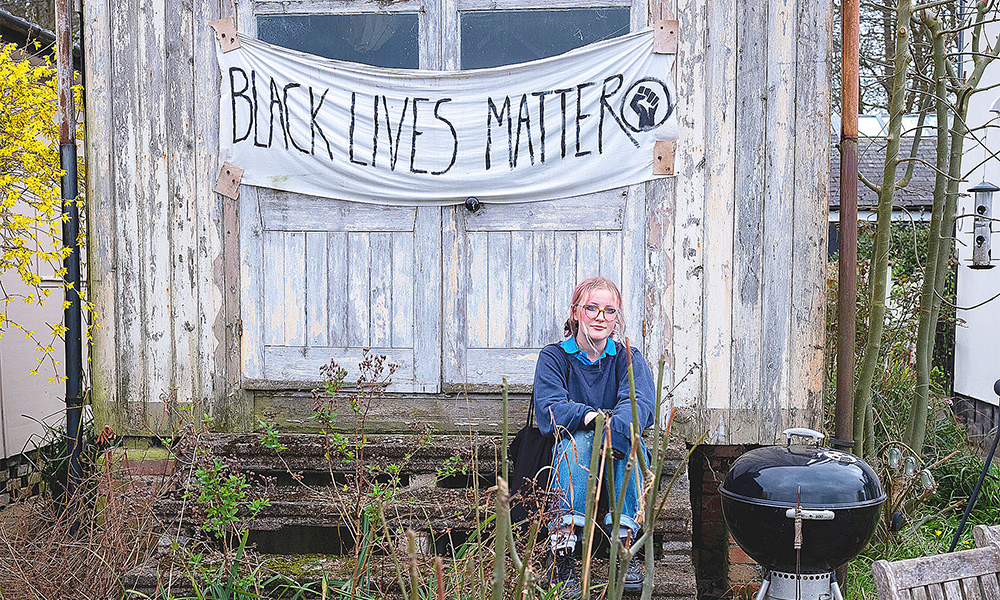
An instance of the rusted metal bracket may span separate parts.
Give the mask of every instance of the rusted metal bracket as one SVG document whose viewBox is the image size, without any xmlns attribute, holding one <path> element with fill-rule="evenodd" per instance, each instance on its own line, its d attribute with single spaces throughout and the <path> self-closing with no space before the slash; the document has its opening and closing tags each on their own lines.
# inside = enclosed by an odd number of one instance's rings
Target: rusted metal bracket
<svg viewBox="0 0 1000 600">
<path fill-rule="evenodd" d="M 224 162 L 214 189 L 215 192 L 219 194 L 235 200 L 239 198 L 239 187 L 244 170 L 237 166 L 227 162 Z"/>
<path fill-rule="evenodd" d="M 223 53 L 227 53 L 233 50 L 240 48 L 240 43 L 237 34 L 236 26 L 233 17 L 228 17 L 208 24 L 215 30 L 217 40 L 220 42 Z"/>
<path fill-rule="evenodd" d="M 657 54 L 676 54 L 677 52 L 679 33 L 679 20 L 658 20 L 654 22 L 654 37 L 653 52 Z"/>
<path fill-rule="evenodd" d="M 653 170 L 655 175 L 674 175 L 674 160 L 676 149 L 676 141 L 671 140 L 667 141 L 656 141 L 654 147 L 654 161 Z"/>
</svg>

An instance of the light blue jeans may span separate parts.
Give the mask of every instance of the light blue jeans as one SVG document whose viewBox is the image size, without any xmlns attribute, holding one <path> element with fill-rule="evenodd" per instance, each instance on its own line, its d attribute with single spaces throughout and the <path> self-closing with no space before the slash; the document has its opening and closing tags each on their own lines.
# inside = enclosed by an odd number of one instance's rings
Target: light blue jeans
<svg viewBox="0 0 1000 600">
<path fill-rule="evenodd" d="M 553 449 L 553 471 L 551 479 L 551 489 L 559 494 L 553 510 L 554 516 L 550 529 L 568 525 L 583 526 L 585 522 L 588 474 L 595 432 L 587 430 L 578 430 L 570 436 L 562 436 Z M 643 480 L 641 470 L 637 463 L 633 468 L 624 496 L 624 504 L 619 526 L 637 533 L 640 527 L 636 520 L 639 508 L 639 492 Z M 604 519 L 605 527 L 613 525 L 613 506 L 610 499 L 617 501 L 625 476 L 627 459 L 613 460 L 613 492 L 606 496 L 609 500 L 609 512 Z M 640 438 L 640 449 L 649 463 L 649 453 Z M 604 478 L 607 487 L 607 473 Z"/>
</svg>

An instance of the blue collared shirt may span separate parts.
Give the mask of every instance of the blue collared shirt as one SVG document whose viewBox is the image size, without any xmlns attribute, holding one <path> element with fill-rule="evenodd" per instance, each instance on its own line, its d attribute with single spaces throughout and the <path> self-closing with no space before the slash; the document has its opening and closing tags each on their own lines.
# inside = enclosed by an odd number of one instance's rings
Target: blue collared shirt
<svg viewBox="0 0 1000 600">
<path fill-rule="evenodd" d="M 584 365 L 595 365 L 602 359 L 607 356 L 615 356 L 617 353 L 617 346 L 614 341 L 608 338 L 603 352 L 596 362 L 591 362 L 588 358 L 586 352 L 580 349 L 577 344 L 574 337 L 570 337 L 559 344 L 568 355 L 577 357 Z"/>
</svg>

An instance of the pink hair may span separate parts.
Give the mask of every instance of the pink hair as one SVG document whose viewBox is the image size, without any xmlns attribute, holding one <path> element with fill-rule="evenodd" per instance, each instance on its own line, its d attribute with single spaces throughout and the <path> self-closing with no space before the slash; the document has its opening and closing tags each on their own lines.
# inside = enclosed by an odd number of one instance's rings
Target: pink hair
<svg viewBox="0 0 1000 600">
<path fill-rule="evenodd" d="M 625 329 L 624 314 L 622 308 L 622 295 L 614 282 L 602 277 L 590 277 L 579 283 L 575 288 L 572 295 L 570 307 L 570 314 L 564 326 L 564 333 L 568 336 L 575 336 L 579 329 L 579 323 L 574 314 L 575 308 L 592 292 L 599 289 L 609 290 L 614 296 L 618 305 L 618 313 L 613 334 L 624 335 Z"/>
</svg>

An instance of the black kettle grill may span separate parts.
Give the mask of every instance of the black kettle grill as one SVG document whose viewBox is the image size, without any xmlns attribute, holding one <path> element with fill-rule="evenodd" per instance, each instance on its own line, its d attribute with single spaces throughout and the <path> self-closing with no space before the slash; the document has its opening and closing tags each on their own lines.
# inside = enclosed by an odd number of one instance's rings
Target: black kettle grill
<svg viewBox="0 0 1000 600">
<path fill-rule="evenodd" d="M 865 547 L 875 530 L 881 506 L 886 497 L 872 468 L 855 455 L 819 446 L 824 434 L 808 429 L 796 428 L 783 431 L 787 445 L 766 447 L 747 452 L 735 461 L 720 488 L 724 518 L 736 542 L 767 571 L 758 599 L 806 600 L 843 599 L 832 572 L 851 559 Z M 793 445 L 790 440 L 796 436 L 811 438 L 816 444 Z"/>
</svg>

